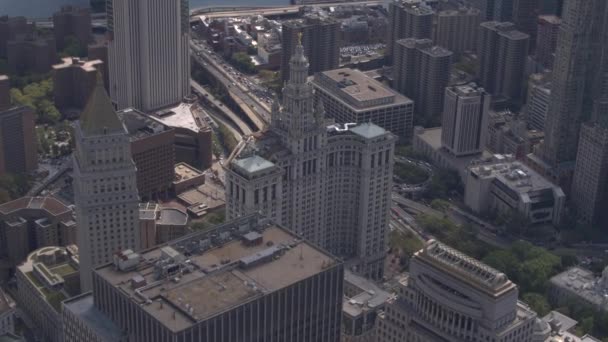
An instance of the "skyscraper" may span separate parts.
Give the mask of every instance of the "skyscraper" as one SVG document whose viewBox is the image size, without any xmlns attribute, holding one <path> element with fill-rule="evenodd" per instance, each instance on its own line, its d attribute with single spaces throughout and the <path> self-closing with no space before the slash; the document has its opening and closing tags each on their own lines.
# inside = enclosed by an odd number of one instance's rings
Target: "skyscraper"
<svg viewBox="0 0 608 342">
<path fill-rule="evenodd" d="M 189 19 L 189 8 L 187 0 L 107 0 L 108 32 L 110 37 L 109 48 L 110 83 L 110 94 L 118 109 L 132 107 L 145 111 L 150 111 L 175 104 L 181 101 L 184 96 L 190 94 Z"/>
<path fill-rule="evenodd" d="M 535 57 L 536 61 L 546 68 L 551 69 L 553 65 L 557 44 L 559 29 L 561 23 L 561 19 L 554 15 L 543 15 L 538 17 L 538 22 L 536 48 Z"/>
<path fill-rule="evenodd" d="M 309 14 L 302 19 L 298 19 L 284 22 L 282 28 L 282 48 L 281 73 L 283 81 L 288 81 L 290 73 L 290 59 L 300 41 L 304 47 L 304 51 L 310 63 L 309 74 L 338 68 L 340 55 L 339 51 L 340 27 L 340 22 L 330 18 L 319 17 L 314 14 Z"/>
<path fill-rule="evenodd" d="M 442 117 L 442 146 L 452 153 L 457 156 L 469 155 L 479 153 L 483 151 L 485 144 L 485 136 L 490 105 L 490 95 L 485 92 L 485 90 L 473 83 L 467 85 L 448 87 L 445 91 L 444 111 Z"/>
<path fill-rule="evenodd" d="M 525 64 L 529 47 L 529 35 L 516 30 L 512 23 L 491 21 L 482 23 L 480 29 L 479 38 L 478 53 L 480 61 L 480 77 L 481 85 L 490 93 L 495 97 L 509 100 L 516 103 L 520 102 L 523 95 L 522 90 L 522 86 L 524 79 Z"/>
<path fill-rule="evenodd" d="M 282 103 L 274 102 L 270 129 L 240 143 L 233 154 L 226 162 L 226 215 L 230 219 L 254 212 L 260 212 L 340 257 L 350 261 L 358 273 L 377 279 L 382 278 L 387 242 L 395 136 L 373 123 L 355 124 L 334 124 L 324 118 L 323 100 L 315 103 L 313 86 L 308 80 L 308 62 L 302 45 L 298 45 L 291 60 L 289 81 L 283 91 Z"/>
<path fill-rule="evenodd" d="M 436 18 L 435 38 L 434 41 L 437 45 L 444 47 L 459 55 L 465 52 L 472 52 L 476 50 L 477 44 L 477 36 L 479 29 L 479 25 L 481 22 L 481 14 L 479 10 L 475 8 L 462 7 L 457 10 L 446 10 L 438 12 Z"/>
<path fill-rule="evenodd" d="M 497 21 L 511 21 L 513 18 L 513 5 L 515 0 L 494 0 L 494 11 L 492 20 Z M 533 0 L 525 0 L 528 1 L 535 1 Z"/>
<path fill-rule="evenodd" d="M 392 59 L 393 57 L 396 41 L 405 38 L 432 39 L 433 21 L 434 10 L 422 0 L 396 0 L 389 3 L 389 26 L 387 50 L 387 56 Z"/>
<path fill-rule="evenodd" d="M 532 74 L 528 83 L 528 91 L 527 102 L 525 108 L 526 120 L 530 128 L 543 132 L 546 118 L 548 112 L 551 99 L 551 84 L 549 74 Z"/>
<path fill-rule="evenodd" d="M 0 111 L 0 175 L 5 173 L 24 174 L 34 171 L 38 165 L 37 142 L 35 130 L 35 114 L 32 108 L 25 106 L 12 106 Z"/>
<path fill-rule="evenodd" d="M 430 39 L 420 39 L 408 38 L 397 41 L 395 47 L 393 72 L 394 88 L 401 93 L 413 99 L 415 104 L 414 109 L 415 113 L 414 120 L 415 124 L 421 124 L 427 127 L 439 125 L 441 121 L 440 117 L 442 112 L 445 89 L 448 85 L 451 70 L 452 52 L 442 47 L 434 46 Z"/>
<path fill-rule="evenodd" d="M 81 287 L 84 292 L 91 290 L 91 279 L 92 269 L 96 266 L 111 261 L 113 253 L 128 248 L 139 249 L 139 200 L 136 185 L 136 169 L 131 156 L 130 140 L 127 130 L 119 119 L 105 90 L 101 76 L 98 73 L 98 81 L 86 107 L 75 127 L 76 150 L 73 155 L 75 205 L 78 228 L 78 243 L 80 254 L 80 267 Z"/>
<path fill-rule="evenodd" d="M 595 84 L 594 76 L 597 71 L 602 43 L 600 39 L 605 28 L 603 24 L 608 20 L 608 16 L 606 12 L 606 1 L 600 0 L 572 0 L 565 2 L 562 21 L 559 32 L 553 72 L 550 107 L 545 122 L 545 139 L 541 148 L 530 157 L 531 162 L 536 165 L 546 174 L 559 181 L 560 185 L 566 189 L 571 177 L 578 148 L 578 144 L 581 122 L 590 117 Z"/>
</svg>

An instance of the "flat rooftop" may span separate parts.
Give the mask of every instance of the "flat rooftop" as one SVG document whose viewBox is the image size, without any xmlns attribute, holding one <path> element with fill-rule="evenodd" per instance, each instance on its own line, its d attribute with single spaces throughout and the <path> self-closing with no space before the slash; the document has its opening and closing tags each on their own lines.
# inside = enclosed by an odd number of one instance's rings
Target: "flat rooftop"
<svg viewBox="0 0 608 342">
<path fill-rule="evenodd" d="M 185 103 L 180 103 L 179 105 L 154 112 L 150 115 L 158 121 L 170 127 L 187 129 L 194 132 L 200 131 L 203 127 L 207 127 L 206 123 L 197 116 L 193 111 L 193 104 Z"/>
<path fill-rule="evenodd" d="M 604 310 L 608 309 L 606 305 L 605 298 L 608 294 L 608 287 L 602 286 L 601 279 L 595 276 L 592 271 L 579 267 L 573 267 L 564 272 L 556 275 L 550 279 L 550 285 L 567 290 L 591 303 L 601 306 Z"/>
<path fill-rule="evenodd" d="M 148 115 L 138 110 L 132 108 L 128 108 L 118 112 L 117 114 L 120 119 L 128 130 L 131 141 L 135 141 L 170 130 L 170 128 L 155 120 L 154 120 Z"/>
<path fill-rule="evenodd" d="M 64 203 L 52 197 L 23 197 L 0 205 L 0 215 L 10 215 L 16 213 L 21 210 L 27 209 L 42 210 L 53 216 L 58 216 L 72 211 Z"/>
<path fill-rule="evenodd" d="M 331 94 L 335 94 L 350 105 L 357 107 L 374 107 L 384 105 L 412 104 L 412 100 L 396 92 L 356 69 L 342 68 L 319 73 L 318 79 L 315 78 L 314 84 L 320 87 L 328 90 Z"/>
<path fill-rule="evenodd" d="M 202 171 L 186 163 L 182 162 L 175 165 L 174 167 L 175 179 L 174 183 L 184 182 L 197 177 L 204 175 Z"/>
<path fill-rule="evenodd" d="M 62 63 L 56 64 L 52 66 L 53 70 L 57 70 L 64 69 L 72 67 L 81 69 L 87 72 L 94 72 L 98 70 L 96 66 L 103 64 L 103 61 L 98 59 L 90 60 L 71 57 L 61 58 Z"/>
<path fill-rule="evenodd" d="M 100 276 L 170 330 L 176 332 L 187 328 L 197 323 L 313 276 L 339 264 L 338 260 L 285 229 L 258 215 L 249 215 L 205 232 L 199 232 L 141 253 L 141 260 L 135 269 L 123 272 L 111 263 L 95 270 Z M 163 267 L 180 268 L 178 275 L 163 276 Z M 247 238 L 254 235 L 260 238 L 253 241 Z M 140 285 L 132 286 L 133 279 Z"/>
</svg>

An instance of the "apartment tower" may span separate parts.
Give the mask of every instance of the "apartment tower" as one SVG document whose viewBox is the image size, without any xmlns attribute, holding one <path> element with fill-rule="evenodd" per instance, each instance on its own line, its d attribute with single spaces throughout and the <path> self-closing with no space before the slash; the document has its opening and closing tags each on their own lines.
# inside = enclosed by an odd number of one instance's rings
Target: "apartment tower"
<svg viewBox="0 0 608 342">
<path fill-rule="evenodd" d="M 430 39 L 432 38 L 434 10 L 422 0 L 396 0 L 389 3 L 389 25 L 387 51 L 387 56 L 392 59 L 393 57 L 396 41 L 405 38 Z"/>
<path fill-rule="evenodd" d="M 471 7 L 462 7 L 456 10 L 446 10 L 438 12 L 436 18 L 436 25 L 434 42 L 438 45 L 446 48 L 452 51 L 455 55 L 460 55 L 465 52 L 474 52 L 477 47 L 477 35 L 479 30 L 479 26 L 481 22 L 481 14 L 478 9 Z"/>
</svg>

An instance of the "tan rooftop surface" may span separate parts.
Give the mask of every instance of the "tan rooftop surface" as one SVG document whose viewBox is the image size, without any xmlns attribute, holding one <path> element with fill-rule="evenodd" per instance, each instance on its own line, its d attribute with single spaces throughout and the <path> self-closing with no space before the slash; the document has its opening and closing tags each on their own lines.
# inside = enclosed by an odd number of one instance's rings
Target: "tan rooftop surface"
<svg viewBox="0 0 608 342">
<path fill-rule="evenodd" d="M 196 244 L 212 236 L 211 234 L 221 235 L 226 232 L 232 232 L 231 240 L 208 249 L 202 252 L 194 252 L 187 257 L 180 253 L 187 261 L 182 262 L 192 269 L 179 275 L 157 280 L 154 274 L 154 264 L 161 256 L 161 246 L 142 253 L 142 261 L 134 271 L 120 271 L 110 264 L 96 270 L 99 275 L 129 297 L 143 309 L 172 331 L 180 331 L 209 318 L 286 287 L 324 271 L 337 263 L 336 259 L 306 242 L 301 240 L 290 232 L 273 224 L 263 223 L 253 229 L 260 233 L 263 239 L 261 243 L 251 246 L 246 245 L 238 232 L 245 221 L 238 221 L 233 224 L 227 224 L 209 232 L 196 233 L 168 244 L 177 251 L 184 250 L 184 246 Z M 270 250 L 279 251 L 266 259 L 244 266 L 245 260 L 261 256 Z M 131 286 L 131 279 L 139 275 L 145 279 L 146 285 L 136 290 Z"/>
<path fill-rule="evenodd" d="M 324 75 L 338 83 L 345 81 L 350 81 L 341 88 L 342 92 L 354 98 L 359 101 L 365 101 L 395 96 L 395 93 L 388 89 L 380 83 L 368 77 L 360 71 L 346 68 L 340 69 L 322 72 Z"/>
</svg>

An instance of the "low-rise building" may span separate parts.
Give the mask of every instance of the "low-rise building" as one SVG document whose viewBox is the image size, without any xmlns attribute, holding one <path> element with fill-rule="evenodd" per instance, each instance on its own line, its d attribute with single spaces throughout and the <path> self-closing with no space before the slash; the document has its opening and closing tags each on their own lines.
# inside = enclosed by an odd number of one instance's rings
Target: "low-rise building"
<svg viewBox="0 0 608 342">
<path fill-rule="evenodd" d="M 322 101 L 326 116 L 332 118 L 338 123 L 356 123 L 371 122 L 399 136 L 400 140 L 407 143 L 411 142 L 413 130 L 413 123 L 414 101 L 400 94 L 356 69 L 342 68 L 318 73 L 314 77 L 313 85 L 316 91 L 316 101 Z"/>
<path fill-rule="evenodd" d="M 174 172 L 174 179 L 172 184 L 173 192 L 176 194 L 180 194 L 188 190 L 199 186 L 205 183 L 205 175 L 202 171 L 195 168 L 191 166 L 186 163 L 179 163 L 175 165 Z"/>
<path fill-rule="evenodd" d="M 485 145 L 490 152 L 497 154 L 510 154 L 514 155 L 516 159 L 521 160 L 525 159 L 527 155 L 533 151 L 534 147 L 538 145 L 544 137 L 544 133 L 542 130 L 530 129 L 527 123 L 523 120 L 515 113 L 506 110 L 504 111 L 489 111 L 487 130 Z"/>
<path fill-rule="evenodd" d="M 53 65 L 52 69 L 53 89 L 53 94 L 55 106 L 73 118 L 76 118 L 78 115 L 69 115 L 68 111 L 73 111 L 78 114 L 83 110 L 97 82 L 97 73 L 103 72 L 102 60 L 87 60 L 71 57 L 62 58 L 62 63 Z"/>
<path fill-rule="evenodd" d="M 341 342 L 376 342 L 377 317 L 383 310 L 387 302 L 392 296 L 390 293 L 382 289 L 373 282 L 363 277 L 357 275 L 347 270 L 344 275 L 344 298 L 342 308 L 343 313 L 342 322 L 342 333 Z"/>
<path fill-rule="evenodd" d="M 523 215 L 533 224 L 559 224 L 565 201 L 565 195 L 560 187 L 552 183 L 510 155 L 495 155 L 491 161 L 468 167 L 468 174 L 465 184 L 465 204 L 476 213 L 486 213 L 490 212 L 507 213 L 517 212 Z"/>
<path fill-rule="evenodd" d="M 146 200 L 159 197 L 166 197 L 172 186 L 174 179 L 174 168 L 176 156 L 176 129 L 170 127 L 135 109 L 129 108 L 116 113 L 127 129 L 131 143 L 131 154 L 137 169 L 137 188 L 141 199 Z"/>
<path fill-rule="evenodd" d="M 77 229 L 72 210 L 60 201 L 52 197 L 24 197 L 0 205 L 0 258 L 6 258 L 12 268 L 23 261 L 30 252 L 46 246 L 68 246 L 76 243 L 77 237 Z"/>
<path fill-rule="evenodd" d="M 20 309 L 30 318 L 37 327 L 36 334 L 45 341 L 56 342 L 63 342 L 62 319 L 62 301 L 73 296 L 80 294 L 80 282 L 78 248 L 73 245 L 66 247 L 45 247 L 33 252 L 27 257 L 26 261 L 17 268 L 16 276 L 17 282 L 17 295 L 16 300 Z"/>
<path fill-rule="evenodd" d="M 155 246 L 181 237 L 188 232 L 188 215 L 184 212 L 174 208 L 164 208 L 155 203 L 141 203 L 139 211 L 140 215 L 141 241 L 142 249 L 147 249 Z"/>
<path fill-rule="evenodd" d="M 608 267 L 604 269 L 601 276 L 597 277 L 592 271 L 581 267 L 573 267 L 565 271 L 552 277 L 549 282 L 549 300 L 552 305 L 561 306 L 576 303 L 587 307 L 594 310 L 600 310 L 608 313 Z"/>
<path fill-rule="evenodd" d="M 519 292 L 517 285 L 508 279 L 506 275 L 491 267 L 435 240 L 429 240 L 423 249 L 415 253 L 410 262 L 410 273 L 399 278 L 397 289 L 397 296 L 388 303 L 384 313 L 380 315 L 378 330 L 378 342 L 407 341 L 443 341 L 447 342 L 472 341 L 537 342 L 535 331 L 536 313 L 523 303 L 518 301 Z"/>
</svg>

